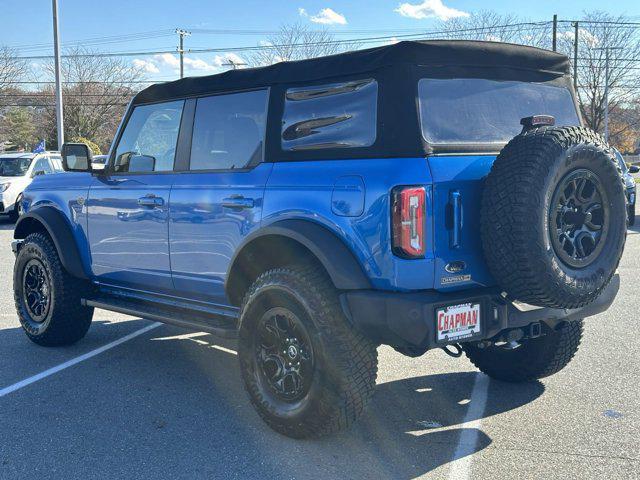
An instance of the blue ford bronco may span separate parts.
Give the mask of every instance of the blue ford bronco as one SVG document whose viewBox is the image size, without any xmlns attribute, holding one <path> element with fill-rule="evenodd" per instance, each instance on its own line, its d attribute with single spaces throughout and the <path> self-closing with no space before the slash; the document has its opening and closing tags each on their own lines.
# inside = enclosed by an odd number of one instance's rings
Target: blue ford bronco
<svg viewBox="0 0 640 480">
<path fill-rule="evenodd" d="M 90 151 L 84 144 L 66 144 L 62 151 L 66 173 L 36 178 L 23 195 L 23 213 L 15 229 L 14 301 L 25 333 L 35 343 L 46 346 L 69 345 L 87 334 L 95 307 L 237 339 L 241 372 L 249 398 L 265 422 L 280 433 L 297 438 L 327 435 L 349 426 L 362 413 L 375 388 L 378 346 L 383 343 L 412 358 L 438 347 L 457 357 L 464 353 L 484 374 L 508 382 L 530 381 L 553 374 L 568 364 L 580 345 L 584 319 L 608 309 L 619 288 L 618 266 L 626 238 L 626 200 L 621 172 L 612 151 L 599 136 L 582 125 L 565 55 L 535 48 L 488 42 L 429 41 L 411 42 L 149 86 L 134 97 L 115 136 L 106 168 L 93 171 Z"/>
</svg>

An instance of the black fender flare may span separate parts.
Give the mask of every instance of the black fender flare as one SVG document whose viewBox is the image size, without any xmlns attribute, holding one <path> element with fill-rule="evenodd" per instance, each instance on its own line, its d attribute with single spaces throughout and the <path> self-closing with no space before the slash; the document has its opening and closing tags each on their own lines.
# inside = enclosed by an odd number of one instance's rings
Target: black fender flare
<svg viewBox="0 0 640 480">
<path fill-rule="evenodd" d="M 79 250 L 70 225 L 64 214 L 55 208 L 46 206 L 36 208 L 21 216 L 15 226 L 14 233 L 14 239 L 23 239 L 40 228 L 34 228 L 34 223 L 42 226 L 46 231 L 53 241 L 63 266 L 69 274 L 75 277 L 85 279 L 89 279 L 90 275 L 86 272 L 81 259 Z"/>
<path fill-rule="evenodd" d="M 308 249 L 325 268 L 336 288 L 343 290 L 371 289 L 371 284 L 360 263 L 348 247 L 337 235 L 327 228 L 311 221 L 290 219 L 278 221 L 257 230 L 248 236 L 236 251 L 230 263 L 225 280 L 225 291 L 229 294 L 229 280 L 238 260 L 249 245 L 263 237 L 272 236 L 286 237 L 297 242 Z"/>
</svg>

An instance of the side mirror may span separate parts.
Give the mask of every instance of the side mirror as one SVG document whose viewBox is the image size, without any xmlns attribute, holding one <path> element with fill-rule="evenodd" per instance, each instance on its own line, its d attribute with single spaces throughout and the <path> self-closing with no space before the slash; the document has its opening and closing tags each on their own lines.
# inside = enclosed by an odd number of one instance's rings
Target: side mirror
<svg viewBox="0 0 640 480">
<path fill-rule="evenodd" d="M 61 154 L 62 156 L 63 169 L 66 171 L 71 171 L 92 172 L 92 153 L 89 147 L 83 143 L 65 143 L 62 148 Z"/>
<path fill-rule="evenodd" d="M 640 166 L 636 165 L 632 165 L 628 167 L 629 173 L 630 173 L 634 174 L 640 172 Z"/>
<path fill-rule="evenodd" d="M 31 176 L 34 178 L 38 176 L 45 175 L 45 171 L 43 170 L 36 170 L 38 171 L 33 171 Z"/>
</svg>

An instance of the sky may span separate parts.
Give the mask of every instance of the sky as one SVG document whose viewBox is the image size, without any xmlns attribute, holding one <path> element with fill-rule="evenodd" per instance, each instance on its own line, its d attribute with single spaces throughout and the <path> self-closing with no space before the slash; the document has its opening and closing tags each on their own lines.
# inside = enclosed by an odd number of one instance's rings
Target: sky
<svg viewBox="0 0 640 480">
<path fill-rule="evenodd" d="M 175 50 L 177 43 L 176 27 L 194 31 L 185 40 L 185 48 L 226 48 L 238 46 L 255 46 L 267 41 L 268 34 L 285 24 L 300 23 L 313 28 L 325 28 L 336 34 L 337 38 L 364 37 L 387 35 L 420 29 L 432 29 L 441 21 L 468 16 L 483 10 L 491 10 L 501 14 L 514 14 L 530 20 L 551 20 L 553 13 L 566 20 L 579 18 L 583 11 L 604 10 L 614 15 L 625 14 L 640 22 L 640 3 L 636 0 L 620 0 L 603 4 L 602 0 L 537 0 L 521 1 L 485 0 L 481 1 L 453 0 L 232 0 L 58 0 L 61 38 L 63 46 L 78 42 L 93 50 L 106 52 Z M 51 0 L 0 0 L 0 46 L 14 47 L 20 55 L 50 55 L 52 51 L 52 27 Z M 166 80 L 176 78 L 178 65 L 177 57 L 172 54 L 126 57 L 126 61 L 143 69 L 148 80 Z M 227 68 L 228 58 L 242 62 L 242 57 L 222 52 L 186 55 L 185 68 L 187 75 L 199 75 L 215 73 Z M 110 37 L 110 43 L 91 44 L 96 37 Z M 33 59 L 34 69 L 45 60 Z M 234 30 L 220 34 L 219 30 Z M 218 30 L 215 34 L 206 30 Z"/>
</svg>

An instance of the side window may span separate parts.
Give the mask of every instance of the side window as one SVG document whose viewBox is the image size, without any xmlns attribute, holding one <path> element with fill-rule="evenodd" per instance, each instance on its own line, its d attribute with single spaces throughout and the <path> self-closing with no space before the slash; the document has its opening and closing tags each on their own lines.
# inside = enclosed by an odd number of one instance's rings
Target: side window
<svg viewBox="0 0 640 480">
<path fill-rule="evenodd" d="M 190 163 L 190 171 L 240 169 L 254 166 L 263 161 L 263 148 L 264 144 L 268 90 L 255 91 L 206 97 L 197 99 L 194 121 Z"/>
<path fill-rule="evenodd" d="M 282 150 L 289 151 L 334 148 L 345 148 L 366 147 L 372 145 L 376 139 L 377 113 L 377 82 L 372 79 L 360 80 L 316 86 L 310 86 L 287 89 L 285 96 L 285 103 L 282 126 Z"/>
<path fill-rule="evenodd" d="M 32 171 L 32 175 L 33 175 L 37 172 L 44 172 L 44 174 L 49 174 L 53 173 L 53 170 L 50 165 L 47 159 L 43 157 L 38 159 L 37 159 L 33 167 Z"/>
<path fill-rule="evenodd" d="M 54 172 L 54 173 L 63 172 L 64 170 L 62 164 L 61 158 L 56 156 L 52 156 L 51 158 L 50 156 L 50 162 L 53 168 Z"/>
<path fill-rule="evenodd" d="M 173 170 L 176 148 L 184 101 L 173 101 L 162 103 L 135 107 L 128 121 L 117 147 L 115 156 L 114 167 L 114 172 L 130 172 L 135 173 L 169 171 Z"/>
</svg>

